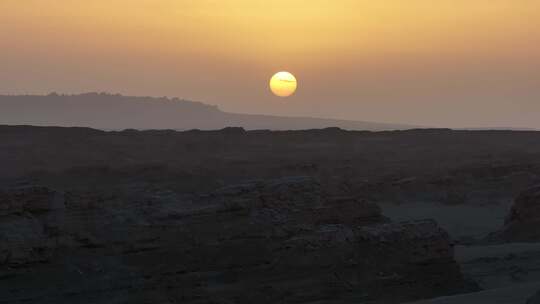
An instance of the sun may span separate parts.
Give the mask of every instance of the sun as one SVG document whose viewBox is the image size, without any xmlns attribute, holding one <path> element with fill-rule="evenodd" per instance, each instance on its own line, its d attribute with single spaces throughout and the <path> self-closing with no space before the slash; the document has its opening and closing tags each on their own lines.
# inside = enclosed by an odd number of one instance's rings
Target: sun
<svg viewBox="0 0 540 304">
<path fill-rule="evenodd" d="M 273 93 L 277 96 L 282 97 L 288 97 L 294 94 L 297 88 L 297 81 L 294 75 L 288 72 L 283 71 L 277 73 L 271 78 L 270 83 L 270 88 Z"/>
</svg>

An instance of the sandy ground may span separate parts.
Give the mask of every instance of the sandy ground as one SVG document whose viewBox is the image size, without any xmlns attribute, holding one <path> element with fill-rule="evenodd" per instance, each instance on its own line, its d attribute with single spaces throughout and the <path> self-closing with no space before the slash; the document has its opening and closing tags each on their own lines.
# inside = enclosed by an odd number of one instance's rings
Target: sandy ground
<svg viewBox="0 0 540 304">
<path fill-rule="evenodd" d="M 478 238 L 484 236 L 501 228 L 512 202 L 508 201 L 486 206 L 451 205 L 429 202 L 410 203 L 399 205 L 391 203 L 381 203 L 379 204 L 383 211 L 383 214 L 395 221 L 403 221 L 415 219 L 435 219 L 444 229 L 450 233 L 453 238 L 472 237 Z"/>
<path fill-rule="evenodd" d="M 466 263 L 477 259 L 486 258 L 507 258 L 511 255 L 525 254 L 530 253 L 536 253 L 540 255 L 540 243 L 509 243 L 509 244 L 478 246 L 456 246 L 455 251 L 456 260 L 461 263 Z"/>
<path fill-rule="evenodd" d="M 463 273 L 478 283 L 483 291 L 475 293 L 415 302 L 413 304 L 525 304 L 528 298 L 540 290 L 540 243 L 511 243 L 509 244 L 462 246 L 455 246 L 456 260 L 460 263 Z M 467 206 L 461 205 L 453 206 L 431 203 L 416 203 L 400 205 L 390 204 L 380 204 L 384 214 L 395 221 L 402 221 L 416 219 L 433 218 L 456 239 L 471 237 L 479 239 L 503 227 L 504 219 L 510 207 L 511 202 L 496 205 L 482 206 Z"/>
<path fill-rule="evenodd" d="M 476 293 L 449 297 L 438 298 L 438 299 L 414 302 L 414 304 L 526 304 L 527 300 L 539 290 L 540 290 L 540 282 L 536 282 L 534 283 L 529 283 L 512 286 L 507 288 L 503 288 L 484 291 Z"/>
<path fill-rule="evenodd" d="M 479 282 L 484 291 L 475 293 L 415 302 L 413 304 L 523 304 L 540 289 L 540 243 L 527 244 L 517 243 L 511 244 L 466 247 L 462 246 L 456 246 L 456 258 L 461 265 L 463 272 Z"/>
</svg>

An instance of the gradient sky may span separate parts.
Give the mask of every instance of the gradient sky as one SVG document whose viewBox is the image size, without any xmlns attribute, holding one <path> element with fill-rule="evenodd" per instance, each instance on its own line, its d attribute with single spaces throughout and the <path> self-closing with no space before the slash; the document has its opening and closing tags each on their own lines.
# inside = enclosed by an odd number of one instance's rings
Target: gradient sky
<svg viewBox="0 0 540 304">
<path fill-rule="evenodd" d="M 368 0 L 287 0 L 262 1 L 254 0 L 0 0 L 0 94 L 102 91 L 132 95 L 174 96 L 218 105 L 221 109 L 234 112 L 325 117 L 449 127 L 525 127 L 540 128 L 540 0 Z M 298 78 L 299 88 L 295 96 L 285 99 L 274 97 L 268 89 L 268 79 L 279 70 L 291 71 Z"/>
</svg>

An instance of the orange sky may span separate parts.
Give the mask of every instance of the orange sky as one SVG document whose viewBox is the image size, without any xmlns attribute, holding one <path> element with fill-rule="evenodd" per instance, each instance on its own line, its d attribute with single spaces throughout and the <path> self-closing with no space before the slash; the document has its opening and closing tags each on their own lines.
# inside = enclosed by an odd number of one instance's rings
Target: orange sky
<svg viewBox="0 0 540 304">
<path fill-rule="evenodd" d="M 176 96 L 219 105 L 225 111 L 289 115 L 301 115 L 446 126 L 493 126 L 540 127 L 540 0 L 411 0 L 393 1 L 311 0 L 267 1 L 245 0 L 196 1 L 168 0 L 1 0 L 0 5 L 0 93 L 26 93 L 106 91 L 137 95 Z M 275 98 L 268 92 L 267 81 L 277 70 L 289 70 L 299 79 L 299 90 L 295 96 L 284 100 Z"/>
</svg>

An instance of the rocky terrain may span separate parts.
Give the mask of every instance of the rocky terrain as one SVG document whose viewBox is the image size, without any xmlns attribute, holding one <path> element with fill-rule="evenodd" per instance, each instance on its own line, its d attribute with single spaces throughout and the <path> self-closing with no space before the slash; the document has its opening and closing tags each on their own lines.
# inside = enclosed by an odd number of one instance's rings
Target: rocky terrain
<svg viewBox="0 0 540 304">
<path fill-rule="evenodd" d="M 398 303 L 435 298 L 432 303 L 524 303 L 540 288 L 540 245 L 536 237 L 538 190 L 540 182 L 540 132 L 422 130 L 382 132 L 354 132 L 335 129 L 271 132 L 229 128 L 217 131 L 135 131 L 107 132 L 83 128 L 50 128 L 0 125 L 0 303 Z"/>
<path fill-rule="evenodd" d="M 44 187 L 29 187 L 6 190 L 0 194 L 1 220 L 0 224 L 2 285 L 0 289 L 0 301 L 7 303 L 93 303 L 104 301 L 118 303 L 272 303 L 304 303 L 324 300 L 358 302 L 372 301 L 384 303 L 474 290 L 475 285 L 464 279 L 454 258 L 450 237 L 432 220 L 403 223 L 389 223 L 376 205 L 350 197 L 333 197 L 324 192 L 318 183 L 309 178 L 290 178 L 230 186 L 201 197 L 182 199 L 156 194 L 131 201 L 125 198 L 98 196 L 86 193 L 59 193 Z"/>
</svg>

